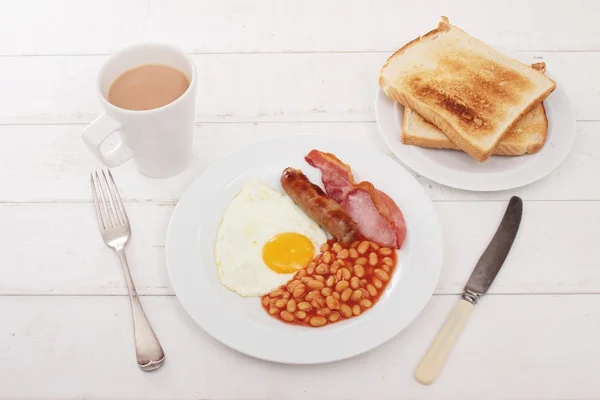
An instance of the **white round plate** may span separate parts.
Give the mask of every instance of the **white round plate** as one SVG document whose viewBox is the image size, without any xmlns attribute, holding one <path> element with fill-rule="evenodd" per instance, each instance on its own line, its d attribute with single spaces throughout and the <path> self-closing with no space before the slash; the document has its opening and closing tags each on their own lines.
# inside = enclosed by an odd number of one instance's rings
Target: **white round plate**
<svg viewBox="0 0 600 400">
<path fill-rule="evenodd" d="M 571 149 L 575 135 L 575 117 L 569 99 L 558 81 L 557 88 L 544 102 L 548 121 L 548 134 L 546 142 L 538 153 L 519 156 L 492 156 L 484 162 L 479 162 L 461 151 L 437 149 L 428 149 L 401 143 L 401 133 L 404 107 L 386 96 L 384 92 L 378 89 L 375 105 L 376 117 L 380 133 L 390 149 L 401 162 L 422 176 L 444 185 L 460 189 L 475 191 L 494 191 L 510 189 L 526 185 L 538 180 L 550 173 L 563 161 Z"/>
<path fill-rule="evenodd" d="M 179 300 L 194 320 L 212 336 L 229 347 L 248 355 L 270 361 L 294 364 L 322 363 L 343 359 L 363 353 L 383 343 L 397 334 L 411 322 L 424 307 L 434 290 L 441 270 L 443 241 L 440 223 L 431 202 L 418 182 L 395 161 L 375 151 L 353 143 L 319 136 L 296 136 L 269 140 L 246 147 L 230 154 L 208 167 L 190 187 L 180 200 L 171 218 L 166 241 L 166 260 L 171 283 Z M 370 310 L 359 317 L 320 328 L 312 328 L 285 324 L 267 314 L 263 309 L 259 298 L 243 298 L 223 287 L 218 278 L 214 255 L 215 238 L 223 213 L 232 199 L 242 188 L 249 177 L 256 176 L 275 189 L 283 192 L 279 182 L 282 171 L 289 166 L 301 169 L 316 185 L 321 183 L 319 171 L 305 163 L 304 157 L 312 148 L 333 153 L 352 167 L 356 179 L 369 181 L 393 198 L 403 212 L 407 227 L 407 238 L 398 254 L 399 262 L 391 281 L 378 303 Z"/>
</svg>

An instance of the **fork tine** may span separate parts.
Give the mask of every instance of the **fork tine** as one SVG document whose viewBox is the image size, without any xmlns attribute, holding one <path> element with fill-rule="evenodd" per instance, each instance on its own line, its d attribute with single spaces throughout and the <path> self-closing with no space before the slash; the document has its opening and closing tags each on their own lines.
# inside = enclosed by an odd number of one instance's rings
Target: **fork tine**
<svg viewBox="0 0 600 400">
<path fill-rule="evenodd" d="M 124 223 L 120 216 L 120 212 L 119 212 L 114 193 L 114 189 L 111 183 L 106 174 L 106 170 L 103 170 L 102 173 L 104 180 L 106 184 L 107 194 L 110 202 L 111 212 L 111 217 L 114 217 L 114 222 L 116 227 Z"/>
<path fill-rule="evenodd" d="M 127 214 L 125 209 L 120 195 L 118 189 L 111 172 L 108 168 L 109 182 L 110 186 L 114 189 L 115 197 L 118 204 L 118 209 L 120 217 L 124 224 L 129 224 Z"/>
<path fill-rule="evenodd" d="M 103 218 L 106 228 L 109 228 L 115 226 L 108 208 L 107 201 L 104 191 L 104 185 L 102 184 L 102 180 L 100 176 L 96 170 L 95 174 L 98 185 L 98 189 L 100 201 L 102 205 L 101 209 L 105 210 L 104 211 Z"/>
<path fill-rule="evenodd" d="M 99 202 L 98 197 L 97 191 L 98 191 L 97 187 L 97 183 L 95 179 L 93 174 L 90 174 L 91 186 L 93 196 L 93 200 L 95 208 L 97 219 L 98 225 L 101 231 L 107 228 L 106 222 L 102 213 Z"/>
<path fill-rule="evenodd" d="M 107 207 L 108 213 L 108 217 L 113 227 L 118 226 L 119 223 L 115 214 L 115 209 L 110 190 L 108 186 L 108 182 L 104 171 L 102 169 L 100 179 L 101 177 L 101 185 L 105 203 Z"/>
</svg>

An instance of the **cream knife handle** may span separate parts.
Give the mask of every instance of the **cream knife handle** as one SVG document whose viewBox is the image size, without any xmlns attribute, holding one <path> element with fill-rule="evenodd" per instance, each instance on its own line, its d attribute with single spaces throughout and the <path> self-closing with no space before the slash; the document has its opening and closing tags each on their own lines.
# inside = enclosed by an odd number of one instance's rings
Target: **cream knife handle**
<svg viewBox="0 0 600 400">
<path fill-rule="evenodd" d="M 427 385 L 433 383 L 464 326 L 468 320 L 473 309 L 473 304 L 470 302 L 461 298 L 453 310 L 436 336 L 428 351 L 417 368 L 415 373 L 415 377 L 418 382 Z"/>
</svg>

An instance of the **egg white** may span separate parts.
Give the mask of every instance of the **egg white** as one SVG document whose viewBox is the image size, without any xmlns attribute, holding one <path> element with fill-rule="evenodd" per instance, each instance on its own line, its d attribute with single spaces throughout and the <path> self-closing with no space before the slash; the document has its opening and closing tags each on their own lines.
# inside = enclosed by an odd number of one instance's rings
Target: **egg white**
<svg viewBox="0 0 600 400">
<path fill-rule="evenodd" d="M 289 232 L 299 233 L 307 237 L 315 247 L 315 256 L 323 242 L 327 242 L 327 234 L 301 210 L 288 196 L 273 189 L 257 178 L 251 178 L 231 202 L 226 211 L 218 231 L 215 248 L 215 257 L 220 281 L 227 288 L 245 297 L 260 296 L 269 292 L 290 280 L 294 274 L 280 274 L 267 267 L 262 258 L 263 245 L 277 234 Z"/>
</svg>

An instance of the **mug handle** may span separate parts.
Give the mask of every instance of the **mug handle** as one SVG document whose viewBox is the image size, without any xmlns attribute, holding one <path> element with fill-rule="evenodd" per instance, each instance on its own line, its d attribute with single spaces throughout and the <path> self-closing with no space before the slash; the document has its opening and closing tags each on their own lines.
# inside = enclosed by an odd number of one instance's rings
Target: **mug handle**
<svg viewBox="0 0 600 400">
<path fill-rule="evenodd" d="M 125 145 L 121 139 L 117 145 L 106 153 L 102 152 L 101 147 L 102 143 L 110 136 L 115 133 L 123 130 L 123 126 L 117 121 L 103 113 L 85 128 L 82 133 L 82 138 L 89 151 L 100 161 L 108 167 L 115 167 L 124 163 L 133 157 L 134 153 L 130 148 Z"/>
</svg>

